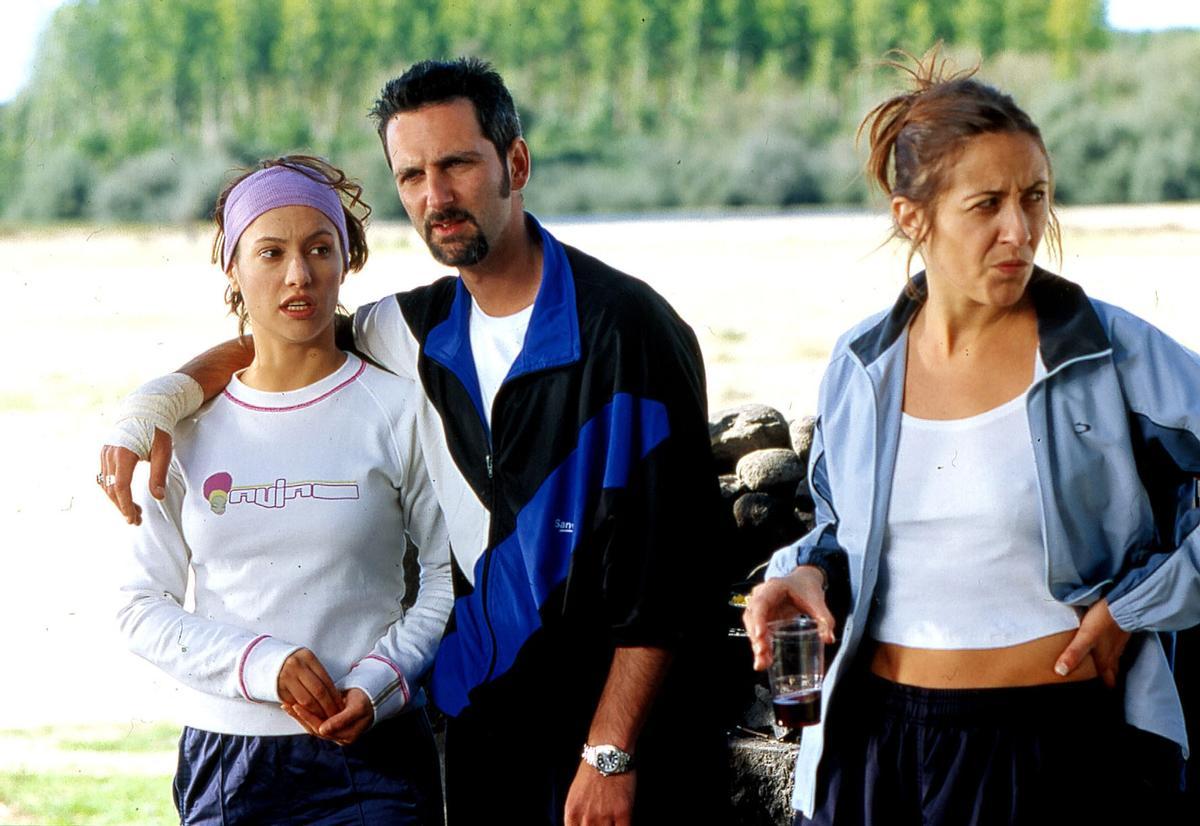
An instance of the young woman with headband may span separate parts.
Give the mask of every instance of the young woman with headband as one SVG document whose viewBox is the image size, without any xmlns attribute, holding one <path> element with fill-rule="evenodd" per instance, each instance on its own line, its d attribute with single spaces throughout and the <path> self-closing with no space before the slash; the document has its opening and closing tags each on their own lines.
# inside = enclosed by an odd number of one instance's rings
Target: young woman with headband
<svg viewBox="0 0 1200 826">
<path fill-rule="evenodd" d="M 442 634 L 452 602 L 448 537 L 425 467 L 417 429 L 419 396 L 412 385 L 336 348 L 333 324 L 345 272 L 362 268 L 367 256 L 359 188 L 328 163 L 305 155 L 265 161 L 227 186 L 217 200 L 214 254 L 228 281 L 229 310 L 254 330 L 254 361 L 218 396 L 178 425 L 164 500 L 144 496 L 119 622 L 130 648 L 180 681 L 180 716 L 186 721 L 174 786 L 175 802 L 184 823 L 438 823 L 442 816 L 437 760 L 419 686 Z M 403 606 L 405 534 L 419 547 L 420 587 L 415 599 Z M 184 608 L 189 575 L 194 579 L 194 609 Z"/>
<path fill-rule="evenodd" d="M 1119 308 L 1088 298 L 1078 286 L 1033 264 L 1041 241 L 1059 244 L 1050 160 L 1037 127 L 1009 96 L 962 73 L 948 73 L 934 51 L 906 71 L 914 86 L 876 107 L 862 123 L 870 143 L 869 175 L 889 197 L 895 232 L 925 264 L 891 308 L 863 321 L 839 340 L 824 378 L 810 471 L 818 518 L 813 532 L 773 556 L 766 582 L 753 592 L 745 617 L 758 669 L 770 663 L 767 622 L 802 611 L 819 619 L 827 641 L 840 643 L 827 672 L 822 725 L 804 731 L 793 798 L 798 824 L 1167 823 L 1187 738 L 1162 634 L 1200 622 L 1200 519 L 1194 478 L 1200 473 L 1200 359 L 1158 330 Z M 1157 776 L 1126 747 L 1136 727 L 1138 748 L 1164 756 Z M 829 604 L 850 605 L 846 617 L 833 617 Z M 1166 797 L 1148 792 L 1146 775 Z"/>
</svg>

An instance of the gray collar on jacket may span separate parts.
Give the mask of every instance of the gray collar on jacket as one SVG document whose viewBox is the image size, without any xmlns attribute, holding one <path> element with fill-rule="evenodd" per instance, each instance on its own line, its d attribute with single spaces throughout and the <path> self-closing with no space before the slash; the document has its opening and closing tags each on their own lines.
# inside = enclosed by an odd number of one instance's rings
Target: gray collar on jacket
<svg viewBox="0 0 1200 826">
<path fill-rule="evenodd" d="M 1027 288 L 1033 301 L 1038 320 L 1039 345 L 1044 366 L 1048 372 L 1073 359 L 1109 350 L 1111 342 L 1089 300 L 1081 288 L 1073 282 L 1035 266 Z M 925 271 L 913 277 L 888 314 L 878 323 L 852 341 L 849 347 L 864 365 L 869 365 L 881 356 L 900 336 L 924 302 L 928 294 Z"/>
</svg>

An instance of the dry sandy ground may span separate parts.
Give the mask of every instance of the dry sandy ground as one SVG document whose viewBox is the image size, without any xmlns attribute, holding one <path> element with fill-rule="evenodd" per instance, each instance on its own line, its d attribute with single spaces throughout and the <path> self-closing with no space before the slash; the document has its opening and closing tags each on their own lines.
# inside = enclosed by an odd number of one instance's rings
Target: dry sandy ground
<svg viewBox="0 0 1200 826">
<path fill-rule="evenodd" d="M 93 484 L 97 450 L 116 402 L 126 390 L 232 333 L 234 324 L 223 313 L 221 276 L 208 261 L 208 232 L 148 227 L 130 230 L 84 228 L 0 236 L 3 285 L 16 293 L 12 317 L 2 330 L 5 372 L 0 381 L 0 490 L 0 729 L 71 723 L 131 723 L 173 719 L 171 683 L 125 652 L 113 630 L 119 566 L 130 533 Z M 883 217 L 863 214 L 550 223 L 557 235 L 652 283 L 696 329 L 707 359 L 712 409 L 751 400 L 775 405 L 790 417 L 812 412 L 822 365 L 837 334 L 859 318 L 890 303 L 902 284 L 902 256 L 893 248 L 878 249 L 888 230 Z M 1193 348 L 1199 350 L 1200 205 L 1064 211 L 1066 256 L 1061 270 L 1095 294 L 1147 317 Z M 426 281 L 442 272 L 407 228 L 388 226 L 373 229 L 373 253 L 366 272 L 350 278 L 344 296 L 347 306 Z M 0 766 L 14 758 L 0 734 Z"/>
</svg>

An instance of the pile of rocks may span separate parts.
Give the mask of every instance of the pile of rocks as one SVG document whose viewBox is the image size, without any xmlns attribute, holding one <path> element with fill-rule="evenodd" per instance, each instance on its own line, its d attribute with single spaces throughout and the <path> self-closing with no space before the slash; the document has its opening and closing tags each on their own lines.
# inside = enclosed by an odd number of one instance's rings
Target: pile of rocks
<svg viewBox="0 0 1200 826">
<path fill-rule="evenodd" d="M 718 468 L 723 499 L 731 508 L 738 528 L 734 548 L 732 592 L 745 592 L 758 570 L 775 550 L 798 539 L 813 526 L 813 502 L 806 480 L 815 419 L 803 416 L 789 423 L 780 412 L 768 406 L 751 404 L 719 412 L 709 424 L 712 449 Z M 752 671 L 749 645 L 740 631 L 742 610 L 731 608 L 730 631 L 724 666 L 731 675 L 733 722 L 730 732 L 731 794 L 735 822 L 741 826 L 781 826 L 793 822 L 790 801 L 798 734 L 776 726 L 764 675 Z"/>
<path fill-rule="evenodd" d="M 746 575 L 769 558 L 773 551 L 799 538 L 813 526 L 813 506 L 806 473 L 815 420 L 812 416 L 800 417 L 789 423 L 779 411 L 766 405 L 750 404 L 719 412 L 709 425 L 711 444 L 720 477 L 723 498 L 731 506 L 737 526 L 736 564 Z"/>
</svg>

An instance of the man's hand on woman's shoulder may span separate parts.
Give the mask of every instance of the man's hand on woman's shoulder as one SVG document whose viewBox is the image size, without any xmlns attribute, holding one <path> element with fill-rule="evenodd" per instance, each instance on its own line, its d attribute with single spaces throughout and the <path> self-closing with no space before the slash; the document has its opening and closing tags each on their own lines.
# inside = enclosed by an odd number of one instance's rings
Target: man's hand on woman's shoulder
<svg viewBox="0 0 1200 826">
<path fill-rule="evenodd" d="M 132 500 L 131 483 L 134 469 L 139 460 L 151 461 L 150 492 L 157 499 L 163 499 L 174 430 L 179 421 L 195 412 L 205 401 L 205 388 L 188 373 L 176 372 L 149 381 L 130 393 L 123 401 L 112 430 L 100 454 L 100 466 L 96 481 L 129 524 L 141 524 L 141 510 Z"/>
<path fill-rule="evenodd" d="M 97 481 L 109 499 L 130 525 L 139 525 L 141 521 L 141 508 L 132 499 L 132 479 L 135 467 L 141 458 L 129 448 L 107 444 L 102 447 L 100 454 L 100 470 L 97 476 Z M 149 491 L 154 498 L 161 500 L 165 494 L 166 475 L 172 453 L 172 437 L 156 427 L 149 456 L 150 466 Z"/>
</svg>

